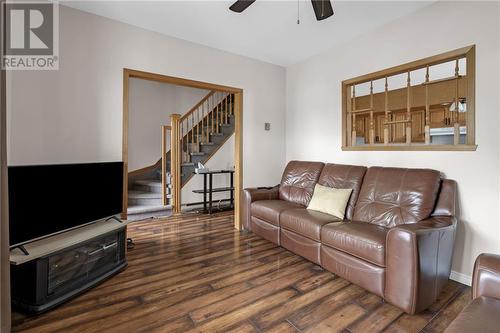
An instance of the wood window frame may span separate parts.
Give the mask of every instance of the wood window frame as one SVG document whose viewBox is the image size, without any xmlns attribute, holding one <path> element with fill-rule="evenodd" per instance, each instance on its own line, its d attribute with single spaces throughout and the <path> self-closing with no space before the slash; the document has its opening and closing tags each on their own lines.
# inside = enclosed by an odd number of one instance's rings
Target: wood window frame
<svg viewBox="0 0 500 333">
<path fill-rule="evenodd" d="M 389 68 L 342 81 L 341 85 L 342 101 L 342 150 L 345 151 L 475 151 L 477 147 L 475 140 L 475 44 L 461 48 Z M 445 144 L 441 145 L 435 144 L 416 143 L 406 144 L 377 144 L 351 145 L 351 128 L 347 129 L 350 124 L 348 113 L 350 106 L 348 95 L 349 90 L 351 86 L 369 82 L 401 74 L 431 66 L 455 60 L 459 58 L 466 58 L 467 94 L 467 114 L 466 118 L 467 130 L 466 144 Z"/>
</svg>

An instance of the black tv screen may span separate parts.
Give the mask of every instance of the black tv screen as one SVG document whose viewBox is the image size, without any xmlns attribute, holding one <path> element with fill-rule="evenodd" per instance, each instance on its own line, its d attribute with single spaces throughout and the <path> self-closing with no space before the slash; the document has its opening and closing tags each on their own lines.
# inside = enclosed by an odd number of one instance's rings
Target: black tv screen
<svg viewBox="0 0 500 333">
<path fill-rule="evenodd" d="M 10 246 L 20 245 L 34 239 L 40 238 L 115 215 L 122 212 L 123 194 L 123 162 L 49 165 L 19 166 L 12 166 L 8 168 L 9 190 L 9 206 Z"/>
</svg>

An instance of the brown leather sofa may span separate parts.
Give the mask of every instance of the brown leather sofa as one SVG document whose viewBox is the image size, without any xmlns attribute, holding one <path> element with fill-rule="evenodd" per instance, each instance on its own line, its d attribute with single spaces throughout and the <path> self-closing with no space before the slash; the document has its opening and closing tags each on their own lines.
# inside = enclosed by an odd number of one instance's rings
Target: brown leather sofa
<svg viewBox="0 0 500 333">
<path fill-rule="evenodd" d="M 472 287 L 472 300 L 444 332 L 449 333 L 465 333 L 472 332 L 491 333 L 500 331 L 500 326 L 496 321 L 500 316 L 500 255 L 482 254 L 476 259 L 474 269 Z"/>
<path fill-rule="evenodd" d="M 244 190 L 243 220 L 244 228 L 292 251 L 381 297 L 411 314 L 421 311 L 434 303 L 448 279 L 450 272 L 456 225 L 456 182 L 440 178 L 440 173 L 434 170 L 372 167 L 332 164 L 317 162 L 291 161 L 284 171 L 281 183 L 273 188 L 252 188 Z M 317 183 L 326 186 L 338 188 L 352 188 L 352 192 L 343 222 L 331 215 L 306 209 Z"/>
</svg>

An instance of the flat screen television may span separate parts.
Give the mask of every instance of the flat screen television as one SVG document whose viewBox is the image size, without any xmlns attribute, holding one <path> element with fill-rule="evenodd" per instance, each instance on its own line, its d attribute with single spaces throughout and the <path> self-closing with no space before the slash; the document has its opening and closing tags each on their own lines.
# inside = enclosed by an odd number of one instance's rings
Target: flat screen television
<svg viewBox="0 0 500 333">
<path fill-rule="evenodd" d="M 67 164 L 55 165 L 10 166 L 8 170 L 8 178 L 10 241 L 10 247 L 18 246 L 25 243 L 113 216 L 122 212 L 123 204 L 123 162 L 108 162 L 104 163 Z"/>
</svg>

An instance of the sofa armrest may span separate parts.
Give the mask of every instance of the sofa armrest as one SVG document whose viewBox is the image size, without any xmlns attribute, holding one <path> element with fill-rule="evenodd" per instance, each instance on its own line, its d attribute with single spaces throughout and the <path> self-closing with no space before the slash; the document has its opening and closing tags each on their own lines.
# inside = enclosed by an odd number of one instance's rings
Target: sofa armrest
<svg viewBox="0 0 500 333">
<path fill-rule="evenodd" d="M 268 188 L 248 188 L 243 190 L 243 205 L 242 209 L 243 225 L 244 229 L 250 230 L 250 218 L 251 214 L 250 207 L 252 202 L 262 200 L 275 200 L 279 198 L 279 185 Z"/>
<path fill-rule="evenodd" d="M 413 224 L 401 225 L 393 228 L 388 232 L 386 240 L 386 276 L 385 295 L 386 300 L 412 314 L 419 312 L 432 304 L 437 298 L 443 287 L 447 282 L 451 271 L 451 264 L 457 220 L 452 216 L 435 216 Z"/>
<path fill-rule="evenodd" d="M 480 254 L 475 261 L 472 285 L 472 298 L 474 299 L 482 296 L 500 299 L 500 255 L 488 254 Z"/>
</svg>

